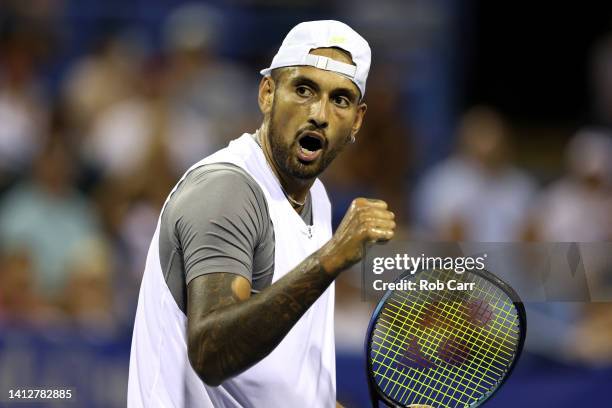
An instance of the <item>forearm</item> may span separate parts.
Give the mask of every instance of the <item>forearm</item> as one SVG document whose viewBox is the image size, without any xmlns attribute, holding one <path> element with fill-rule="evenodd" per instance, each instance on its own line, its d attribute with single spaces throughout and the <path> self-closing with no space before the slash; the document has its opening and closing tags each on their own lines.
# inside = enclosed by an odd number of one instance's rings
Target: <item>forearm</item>
<svg viewBox="0 0 612 408">
<path fill-rule="evenodd" d="M 282 340 L 297 321 L 328 287 L 340 271 L 336 269 L 332 270 L 323 268 L 320 251 L 307 258 L 292 271 L 257 295 L 242 302 L 219 308 L 209 313 L 204 317 L 189 320 L 197 322 L 197 326 L 190 329 L 190 360 L 196 371 L 205 382 L 211 385 L 217 385 L 226 379 L 238 374 L 267 356 Z"/>
</svg>

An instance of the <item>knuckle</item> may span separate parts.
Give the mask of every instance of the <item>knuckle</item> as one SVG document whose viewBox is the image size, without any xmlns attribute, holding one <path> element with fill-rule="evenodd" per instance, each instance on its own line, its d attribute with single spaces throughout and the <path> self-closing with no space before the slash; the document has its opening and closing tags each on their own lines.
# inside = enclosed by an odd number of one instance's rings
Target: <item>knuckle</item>
<svg viewBox="0 0 612 408">
<path fill-rule="evenodd" d="M 358 214 L 362 211 L 363 207 L 357 204 L 353 204 L 351 208 L 351 212 L 353 213 L 357 213 Z"/>
<path fill-rule="evenodd" d="M 365 204 L 367 201 L 368 200 L 362 197 L 357 197 L 359 198 L 354 199 L 352 203 L 354 205 L 359 207 L 365 205 Z"/>
</svg>

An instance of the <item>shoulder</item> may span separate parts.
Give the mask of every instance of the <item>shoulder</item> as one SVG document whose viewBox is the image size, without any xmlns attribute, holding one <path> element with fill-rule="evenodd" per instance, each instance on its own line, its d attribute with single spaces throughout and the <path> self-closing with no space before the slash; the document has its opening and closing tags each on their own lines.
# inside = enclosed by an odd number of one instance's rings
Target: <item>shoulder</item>
<svg viewBox="0 0 612 408">
<path fill-rule="evenodd" d="M 211 163 L 209 164 L 205 164 L 190 171 L 185 177 L 184 183 L 189 186 L 195 186 L 203 184 L 212 184 L 230 182 L 254 186 L 261 190 L 254 179 L 243 168 L 231 163 Z"/>
<path fill-rule="evenodd" d="M 186 231 L 194 227 L 200 230 L 213 230 L 211 223 L 222 229 L 231 229 L 250 230 L 253 236 L 260 238 L 265 235 L 271 222 L 266 198 L 261 188 L 253 178 L 244 170 L 232 164 L 223 163 L 207 164 L 192 170 L 184 178 L 170 198 L 163 212 L 162 221 L 165 226 L 181 231 Z"/>
<path fill-rule="evenodd" d="M 218 201 L 223 202 L 228 205 L 234 204 L 246 199 L 255 201 L 265 206 L 265 196 L 261 188 L 255 180 L 243 169 L 233 164 L 227 163 L 215 163 L 201 166 L 188 173 L 179 185 L 169 201 L 175 205 L 189 201 L 195 200 L 201 203 Z"/>
</svg>

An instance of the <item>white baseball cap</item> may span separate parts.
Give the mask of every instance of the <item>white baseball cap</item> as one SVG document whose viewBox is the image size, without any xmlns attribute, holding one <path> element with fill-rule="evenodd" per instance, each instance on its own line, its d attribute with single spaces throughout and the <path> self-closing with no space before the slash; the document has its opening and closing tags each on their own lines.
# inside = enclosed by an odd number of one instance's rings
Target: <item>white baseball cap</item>
<svg viewBox="0 0 612 408">
<path fill-rule="evenodd" d="M 303 22 L 292 28 L 283 41 L 269 68 L 259 71 L 263 75 L 269 75 L 273 69 L 292 66 L 310 66 L 338 73 L 350 79 L 360 89 L 362 99 L 365 94 L 366 82 L 370 67 L 371 59 L 371 50 L 366 40 L 346 24 L 333 20 Z M 341 62 L 327 57 L 309 54 L 311 50 L 319 48 L 328 48 L 336 47 L 350 53 L 354 65 Z"/>
</svg>

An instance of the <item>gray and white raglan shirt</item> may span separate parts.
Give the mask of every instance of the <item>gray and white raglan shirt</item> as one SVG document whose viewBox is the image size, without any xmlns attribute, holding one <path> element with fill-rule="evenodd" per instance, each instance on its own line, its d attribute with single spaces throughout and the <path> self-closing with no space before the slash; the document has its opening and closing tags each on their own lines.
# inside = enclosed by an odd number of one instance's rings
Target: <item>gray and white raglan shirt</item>
<svg viewBox="0 0 612 408">
<path fill-rule="evenodd" d="M 246 278 L 252 284 L 252 293 L 257 293 L 271 284 L 274 270 L 274 230 L 265 197 L 259 185 L 240 167 L 226 163 L 215 163 L 202 166 L 189 173 L 169 199 L 162 215 L 159 240 L 160 261 L 166 281 L 174 298 L 182 311 L 186 313 L 186 287 L 192 279 L 202 275 L 221 272 L 237 274 Z M 310 194 L 308 194 L 301 216 L 305 223 L 311 224 L 312 211 Z"/>
</svg>

